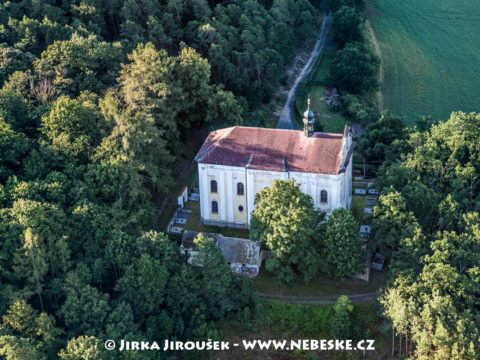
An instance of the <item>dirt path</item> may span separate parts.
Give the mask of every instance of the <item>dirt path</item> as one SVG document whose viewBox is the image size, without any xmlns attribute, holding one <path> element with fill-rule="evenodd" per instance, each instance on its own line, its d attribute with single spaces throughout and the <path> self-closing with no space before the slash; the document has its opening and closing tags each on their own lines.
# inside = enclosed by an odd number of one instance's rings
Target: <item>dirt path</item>
<svg viewBox="0 0 480 360">
<path fill-rule="evenodd" d="M 372 45 L 376 54 L 380 60 L 380 64 L 378 78 L 379 87 L 377 93 L 378 104 L 380 111 L 384 111 L 384 97 L 382 91 L 384 80 L 384 70 L 383 66 L 381 49 L 372 26 L 368 20 L 366 24 L 368 32 L 370 36 Z"/>
<path fill-rule="evenodd" d="M 279 120 L 277 124 L 277 128 L 286 129 L 295 129 L 296 127 L 293 115 L 293 111 L 295 104 L 295 99 L 297 90 L 300 84 L 310 72 L 321 54 L 328 37 L 328 35 L 332 21 L 332 15 L 325 15 L 322 26 L 321 32 L 318 40 L 312 52 L 308 61 L 296 79 L 288 94 L 287 100 L 282 110 Z"/>
<path fill-rule="evenodd" d="M 337 301 L 339 296 L 314 296 L 310 297 L 306 296 L 298 296 L 282 295 L 268 294 L 257 292 L 252 295 L 256 298 L 271 300 L 275 300 L 283 302 L 298 304 L 315 305 L 328 305 L 335 304 Z M 380 294 L 379 290 L 374 292 L 361 294 L 347 295 L 353 303 L 363 302 L 376 299 Z"/>
</svg>

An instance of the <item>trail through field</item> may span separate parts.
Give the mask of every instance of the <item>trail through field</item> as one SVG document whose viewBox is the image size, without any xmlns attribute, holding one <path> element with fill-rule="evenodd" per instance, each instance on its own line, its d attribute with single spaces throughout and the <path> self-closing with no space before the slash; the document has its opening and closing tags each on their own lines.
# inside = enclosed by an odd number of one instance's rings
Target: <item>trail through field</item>
<svg viewBox="0 0 480 360">
<path fill-rule="evenodd" d="M 381 52 L 384 80 L 381 86 L 385 108 L 395 114 L 404 116 L 407 123 L 413 123 L 421 117 L 430 115 L 441 120 L 447 119 L 452 111 L 480 111 L 480 98 L 477 93 L 480 88 L 480 9 L 478 0 L 370 0 L 368 4 L 368 16 Z"/>
<path fill-rule="evenodd" d="M 282 110 L 279 120 L 277 124 L 277 128 L 284 129 L 294 129 L 298 127 L 295 124 L 293 112 L 295 107 L 295 99 L 297 90 L 299 86 L 304 79 L 310 72 L 314 66 L 322 52 L 328 37 L 328 35 L 332 21 L 331 15 L 327 15 L 324 17 L 320 35 L 312 52 L 308 61 L 296 79 L 288 94 L 286 102 Z"/>
<path fill-rule="evenodd" d="M 273 300 L 285 302 L 298 304 L 315 305 L 326 305 L 335 304 L 337 301 L 339 296 L 296 296 L 284 295 L 268 294 L 256 292 L 252 295 L 255 297 L 268 300 Z M 355 303 L 369 301 L 378 298 L 380 291 L 371 292 L 362 294 L 347 295 L 351 301 Z"/>
</svg>

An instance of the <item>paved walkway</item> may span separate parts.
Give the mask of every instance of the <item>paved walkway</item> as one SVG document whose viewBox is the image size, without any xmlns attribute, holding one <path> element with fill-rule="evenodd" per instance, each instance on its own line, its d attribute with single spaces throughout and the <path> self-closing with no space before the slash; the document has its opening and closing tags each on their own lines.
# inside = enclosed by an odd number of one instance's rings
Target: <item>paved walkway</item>
<svg viewBox="0 0 480 360">
<path fill-rule="evenodd" d="M 308 61 L 295 81 L 288 94 L 287 100 L 281 114 L 276 128 L 285 129 L 296 129 L 295 120 L 294 122 L 293 112 L 295 105 L 295 99 L 297 90 L 300 84 L 308 74 L 309 74 L 323 50 L 325 44 L 327 40 L 332 21 L 332 15 L 325 15 L 322 26 L 321 32 L 318 40 L 312 52 Z"/>
<path fill-rule="evenodd" d="M 312 305 L 330 305 L 336 303 L 340 295 L 334 296 L 314 296 L 310 297 L 306 296 L 279 295 L 262 293 L 258 292 L 254 292 L 253 297 L 262 299 L 273 300 L 290 303 Z M 361 294 L 347 295 L 353 303 L 363 302 L 376 299 L 380 294 L 379 290 L 374 292 Z"/>
</svg>

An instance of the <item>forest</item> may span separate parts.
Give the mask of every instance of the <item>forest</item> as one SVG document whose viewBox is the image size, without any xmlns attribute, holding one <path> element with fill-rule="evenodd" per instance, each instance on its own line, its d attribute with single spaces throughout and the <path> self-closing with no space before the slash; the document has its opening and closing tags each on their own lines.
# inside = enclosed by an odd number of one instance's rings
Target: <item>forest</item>
<svg viewBox="0 0 480 360">
<path fill-rule="evenodd" d="M 306 0 L 242 1 L 170 0 L 61 0 L 39 1 L 2 1 L 0 10 L 0 356 L 9 359 L 105 359 L 121 355 L 103 352 L 98 339 L 198 339 L 217 338 L 215 322 L 239 311 L 250 303 L 250 286 L 247 280 L 234 277 L 224 265 L 222 255 L 207 240 L 201 245 L 205 265 L 200 272 L 187 266 L 176 244 L 155 228 L 156 200 L 169 193 L 177 176 L 175 162 L 184 145 L 198 127 L 227 123 L 241 124 L 245 113 L 270 100 L 296 50 L 319 26 L 319 9 Z M 142 358 L 158 358 L 158 354 L 143 354 Z"/>
<path fill-rule="evenodd" d="M 297 50 L 318 32 L 322 10 L 329 9 L 334 15 L 333 37 L 339 48 L 332 70 L 332 80 L 342 92 L 343 107 L 350 120 L 365 124 L 365 133 L 357 142 L 357 150 L 366 160 L 381 163 L 379 174 L 382 190 L 378 206 L 374 209 L 372 229 L 375 247 L 390 258 L 390 278 L 379 301 L 399 356 L 413 356 L 419 359 L 477 359 L 480 342 L 480 214 L 480 114 L 453 113 L 444 123 L 426 118 L 407 128 L 397 116 L 379 112 L 368 96 L 378 85 L 375 80 L 379 65 L 364 35 L 364 1 L 360 0 L 245 0 L 11 0 L 0 3 L 0 356 L 8 360 L 41 359 L 166 359 L 170 354 L 104 352 L 103 339 L 161 339 L 190 340 L 219 339 L 218 322 L 230 318 L 255 314 L 269 316 L 251 302 L 252 289 L 249 280 L 231 275 L 221 254 L 208 238 L 200 238 L 199 246 L 204 266 L 200 270 L 187 265 L 176 244 L 157 228 L 158 202 L 172 191 L 179 174 L 177 160 L 199 128 L 213 128 L 231 124 L 248 124 L 251 112 L 271 100 Z M 313 270 L 323 265 L 330 274 L 351 276 L 357 264 L 338 274 L 352 260 L 338 257 L 319 265 L 314 258 L 304 264 L 303 275 L 307 281 Z M 327 250 L 343 239 L 338 237 L 339 223 L 357 224 L 340 212 L 324 230 Z M 341 298 L 335 310 L 339 318 L 352 311 L 348 299 Z M 299 264 L 297 253 L 269 263 L 273 270 L 284 262 Z M 256 235 L 273 244 L 277 240 L 266 230 Z M 263 197 L 285 201 L 275 189 Z M 257 213 L 259 227 L 272 215 Z M 197 352 L 184 352 L 182 358 L 201 358 Z M 346 334 L 341 328 L 331 334 Z M 307 239 L 312 228 L 301 235 Z M 281 274 L 288 280 L 292 273 Z"/>
<path fill-rule="evenodd" d="M 387 146 L 383 147 L 385 159 L 380 171 L 383 188 L 378 205 L 374 210 L 372 229 L 375 246 L 390 257 L 390 281 L 381 298 L 385 316 L 392 321 L 400 356 L 414 356 L 419 359 L 478 359 L 480 340 L 480 302 L 480 215 L 480 113 L 453 113 L 447 121 L 436 123 L 422 130 L 420 124 L 413 128 L 398 131 L 398 119 L 382 119 L 370 133 L 370 141 L 377 144 L 395 134 L 395 139 Z M 365 146 L 366 151 L 373 155 L 381 146 Z"/>
</svg>

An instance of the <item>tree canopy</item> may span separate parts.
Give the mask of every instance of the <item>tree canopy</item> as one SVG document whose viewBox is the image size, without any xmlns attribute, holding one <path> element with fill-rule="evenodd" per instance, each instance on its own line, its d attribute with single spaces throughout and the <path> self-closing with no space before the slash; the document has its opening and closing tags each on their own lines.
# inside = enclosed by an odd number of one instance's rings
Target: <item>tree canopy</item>
<svg viewBox="0 0 480 360">
<path fill-rule="evenodd" d="M 350 211 L 346 209 L 340 208 L 334 210 L 328 220 L 326 226 L 323 244 L 323 253 L 326 263 L 327 272 L 332 276 L 336 278 L 349 278 L 360 272 L 363 260 L 361 248 L 361 244 L 358 231 L 359 227 L 358 223 Z"/>
<path fill-rule="evenodd" d="M 349 278 L 359 272 L 363 260 L 358 233 L 358 224 L 349 209 L 336 209 L 326 221 L 325 214 L 314 209 L 311 197 L 302 192 L 298 183 L 292 180 L 275 180 L 272 186 L 264 189 L 257 194 L 251 222 L 250 235 L 252 239 L 259 242 L 272 252 L 266 263 L 266 269 L 274 274 L 280 282 L 291 283 L 297 274 L 301 275 L 306 283 L 321 271 L 333 277 Z"/>
<path fill-rule="evenodd" d="M 66 359 L 102 359 L 106 356 L 98 345 L 105 337 L 117 340 L 124 338 L 206 339 L 214 333 L 216 322 L 241 310 L 251 300 L 248 281 L 232 276 L 217 250 L 205 245 L 206 266 L 200 270 L 186 265 L 175 241 L 158 231 L 160 211 L 176 188 L 175 180 L 184 176 L 185 163 L 191 163 L 192 144 L 198 136 L 211 128 L 244 123 L 245 113 L 270 100 L 297 48 L 313 35 L 320 24 L 319 12 L 309 1 L 279 0 L 264 2 L 235 0 L 227 2 L 198 0 L 33 1 L 22 0 L 0 3 L 0 317 L 0 356 L 9 359 L 61 358 Z"/>
<path fill-rule="evenodd" d="M 478 206 L 479 200 L 478 178 L 480 171 L 478 167 L 480 118 L 478 114 L 453 113 L 448 121 L 432 125 L 428 130 L 414 129 L 398 144 L 397 149 L 401 149 L 399 156 L 385 164 L 381 172 L 384 185 L 388 186 L 375 209 L 373 227 L 375 243 L 382 252 L 391 255 L 392 280 L 382 298 L 386 316 L 391 320 L 394 327 L 404 338 L 407 355 L 414 352 L 417 359 L 475 359 L 479 344 L 478 288 L 480 261 L 478 256 L 480 241 Z"/>
<path fill-rule="evenodd" d="M 317 233 L 320 218 L 313 208 L 312 199 L 301 191 L 299 185 L 293 180 L 282 181 L 276 180 L 271 187 L 263 190 L 256 195 L 255 209 L 252 213 L 251 228 L 251 238 L 264 244 L 273 252 L 268 260 L 266 266 L 268 270 L 275 273 L 280 281 L 288 283 L 293 280 L 295 272 L 299 270 L 307 283 L 317 271 L 319 266 L 318 257 L 318 244 Z"/>
</svg>

